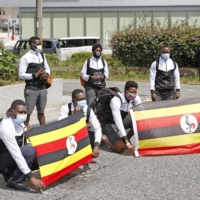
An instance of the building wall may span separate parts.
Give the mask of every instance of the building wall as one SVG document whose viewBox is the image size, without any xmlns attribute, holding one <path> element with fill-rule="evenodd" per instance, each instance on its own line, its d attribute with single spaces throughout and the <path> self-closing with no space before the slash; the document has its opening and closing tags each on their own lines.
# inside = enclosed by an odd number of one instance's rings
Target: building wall
<svg viewBox="0 0 200 200">
<path fill-rule="evenodd" d="M 129 6 L 138 6 L 136 7 L 143 6 L 147 6 L 145 7 L 152 6 L 195 6 L 199 5 L 199 0 L 189 0 L 191 1 L 185 0 L 169 0 L 165 1 L 155 0 L 141 0 L 139 1 L 129 0 L 82 0 L 43 0 L 43 3 L 44 7 L 95 7 L 110 7 L 117 6 L 115 7 Z M 35 7 L 36 1 L 32 0 L 0 0 L 0 7 Z"/>
<path fill-rule="evenodd" d="M 200 10 L 185 10 L 179 11 L 172 10 L 174 11 L 95 11 L 97 12 L 91 11 L 78 11 L 72 12 L 66 11 L 58 12 L 43 12 L 43 37 L 47 38 L 50 37 L 60 38 L 63 37 L 86 36 L 101 36 L 101 42 L 104 46 L 108 46 L 110 35 L 113 31 L 121 30 L 125 25 L 131 24 L 136 28 L 143 24 L 148 24 L 156 21 L 160 23 L 165 26 L 177 24 L 183 22 L 192 25 L 197 24 L 195 25 L 200 26 Z M 22 34 L 22 38 L 28 38 L 35 34 L 36 19 L 35 12 L 21 12 Z"/>
</svg>

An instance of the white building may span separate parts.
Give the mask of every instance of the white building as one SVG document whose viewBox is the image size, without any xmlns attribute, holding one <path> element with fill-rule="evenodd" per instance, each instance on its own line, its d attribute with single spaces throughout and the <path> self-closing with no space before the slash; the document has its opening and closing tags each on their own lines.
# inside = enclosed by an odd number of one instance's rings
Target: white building
<svg viewBox="0 0 200 200">
<path fill-rule="evenodd" d="M 138 1 L 130 0 L 43 0 L 43 37 L 53 37 L 58 38 L 62 37 L 83 36 L 100 36 L 102 43 L 106 46 L 112 31 L 119 30 L 126 24 L 133 23 L 136 29 L 144 19 L 151 22 L 157 19 L 162 23 L 168 25 L 183 21 L 188 24 L 192 24 L 196 23 L 196 25 L 200 26 L 200 0 L 169 0 L 165 1 L 155 0 L 142 0 Z M 19 8 L 20 32 L 21 38 L 28 38 L 36 34 L 36 17 L 36 0 L 0 0 L 0 10 L 6 10 L 11 9 L 15 11 Z"/>
</svg>

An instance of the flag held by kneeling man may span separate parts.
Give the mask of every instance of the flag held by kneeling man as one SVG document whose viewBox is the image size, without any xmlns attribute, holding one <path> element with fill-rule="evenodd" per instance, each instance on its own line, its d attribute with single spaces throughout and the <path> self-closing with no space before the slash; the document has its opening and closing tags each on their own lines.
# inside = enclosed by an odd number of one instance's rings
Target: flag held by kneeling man
<svg viewBox="0 0 200 200">
<path fill-rule="evenodd" d="M 89 138 L 87 129 L 86 122 L 83 111 L 77 113 L 62 120 L 53 123 L 38 127 L 34 128 L 27 133 L 29 137 L 31 143 L 35 148 L 39 166 L 40 170 L 41 178 L 45 185 L 46 186 L 50 184 L 64 176 L 77 168 L 85 163 L 92 161 L 92 151 Z"/>
<path fill-rule="evenodd" d="M 135 156 L 160 155 L 185 154 L 200 153 L 200 97 L 190 98 L 175 100 L 152 102 L 145 103 L 133 108 L 134 112 L 131 112 L 132 119 L 135 137 Z"/>
</svg>

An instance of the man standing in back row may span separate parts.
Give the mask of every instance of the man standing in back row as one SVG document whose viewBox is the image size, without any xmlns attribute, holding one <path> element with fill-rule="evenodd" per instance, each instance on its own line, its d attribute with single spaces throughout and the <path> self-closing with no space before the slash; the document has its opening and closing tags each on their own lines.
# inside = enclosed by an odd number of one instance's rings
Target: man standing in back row
<svg viewBox="0 0 200 200">
<path fill-rule="evenodd" d="M 150 69 L 150 88 L 152 101 L 158 101 L 167 100 L 178 99 L 180 95 L 180 75 L 177 63 L 176 63 L 171 59 L 170 58 L 170 48 L 167 46 L 163 46 L 161 49 L 161 54 L 160 58 L 156 61 L 153 62 Z"/>
<path fill-rule="evenodd" d="M 102 46 L 98 43 L 97 43 L 92 46 L 92 51 L 93 55 L 90 59 L 86 60 L 83 66 L 81 73 L 82 78 L 86 81 L 85 92 L 86 93 L 87 105 L 90 106 L 90 105 L 98 94 L 99 90 L 100 90 L 106 86 L 105 79 L 108 78 L 109 74 L 107 63 L 106 61 L 101 58 L 102 48 Z"/>
<path fill-rule="evenodd" d="M 28 113 L 26 121 L 24 123 L 27 127 L 30 119 L 30 115 L 32 114 L 35 105 L 37 109 L 37 115 L 40 125 L 44 125 L 45 123 L 45 117 L 44 112 L 46 104 L 47 98 L 46 80 L 50 74 L 50 69 L 45 56 L 44 54 L 39 52 L 43 49 L 42 48 L 40 38 L 36 37 L 31 37 L 29 40 L 30 50 L 22 57 L 20 61 L 19 72 L 19 77 L 20 79 L 24 79 L 26 84 L 25 88 L 24 93 L 25 100 L 27 105 Z"/>
</svg>

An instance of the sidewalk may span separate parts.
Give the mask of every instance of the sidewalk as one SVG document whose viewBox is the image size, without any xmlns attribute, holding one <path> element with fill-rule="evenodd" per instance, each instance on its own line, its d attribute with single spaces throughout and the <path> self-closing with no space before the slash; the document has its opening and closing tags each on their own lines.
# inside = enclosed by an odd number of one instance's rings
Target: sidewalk
<svg viewBox="0 0 200 200">
<path fill-rule="evenodd" d="M 71 96 L 65 96 L 67 95 L 63 96 L 63 104 L 49 107 L 46 107 L 45 112 L 46 123 L 50 123 L 58 120 L 58 116 L 61 108 L 62 106 L 63 105 L 71 101 Z M 34 111 L 32 115 L 31 116 L 30 121 L 30 125 L 33 126 L 39 126 L 39 123 L 37 117 L 37 112 L 35 108 Z"/>
</svg>

